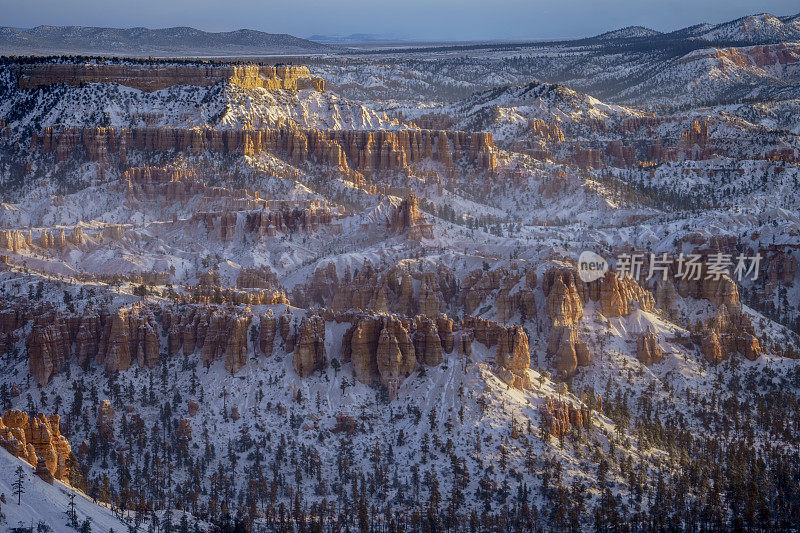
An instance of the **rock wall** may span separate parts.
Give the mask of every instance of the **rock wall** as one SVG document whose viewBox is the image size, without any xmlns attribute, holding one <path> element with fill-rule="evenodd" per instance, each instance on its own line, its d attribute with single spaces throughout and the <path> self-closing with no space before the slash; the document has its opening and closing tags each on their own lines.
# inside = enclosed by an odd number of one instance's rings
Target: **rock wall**
<svg viewBox="0 0 800 533">
<path fill-rule="evenodd" d="M 449 269 L 442 266 L 435 271 L 422 272 L 398 267 L 393 267 L 385 271 L 379 271 L 370 263 L 366 263 L 354 273 L 347 267 L 341 276 L 337 272 L 335 266 L 330 263 L 317 269 L 306 283 L 296 285 L 291 294 L 291 299 L 297 306 L 308 307 L 315 305 L 329 307 L 336 312 L 343 313 L 353 309 L 374 312 L 394 313 L 407 316 L 423 315 L 429 317 L 436 317 L 445 310 L 443 302 L 455 300 L 457 293 L 457 283 L 454 273 Z"/>
<path fill-rule="evenodd" d="M 84 366 L 95 363 L 109 373 L 124 371 L 135 364 L 144 368 L 154 368 L 162 357 L 172 358 L 182 354 L 199 353 L 200 360 L 207 365 L 221 359 L 227 371 L 235 374 L 245 365 L 251 352 L 271 356 L 279 333 L 283 349 L 292 354 L 295 371 L 303 377 L 328 366 L 326 324 L 332 321 L 351 324 L 341 339 L 344 362 L 352 361 L 356 378 L 365 383 L 382 383 L 393 398 L 403 380 L 420 365 L 439 366 L 447 354 L 471 355 L 471 343 L 476 340 L 489 348 L 496 348 L 494 363 L 497 375 L 512 387 L 525 388 L 530 386 L 526 371 L 531 364 L 528 337 L 521 327 L 505 325 L 475 317 L 456 322 L 442 314 L 431 315 L 433 308 L 423 304 L 419 308 L 430 313 L 407 316 L 362 314 L 349 309 L 344 313 L 325 308 L 299 320 L 288 308 L 278 317 L 271 309 L 255 317 L 250 307 L 225 304 L 189 304 L 137 303 L 114 310 L 100 309 L 71 314 L 18 303 L 0 310 L 0 340 L 10 342 L 26 334 L 26 324 L 33 322 L 26 338 L 30 371 L 40 385 L 45 386 L 72 360 Z M 410 274 L 406 282 L 395 280 L 398 297 L 403 294 L 399 286 L 411 287 Z M 433 282 L 432 273 L 418 273 L 422 282 Z M 327 276 L 335 276 L 335 270 L 325 269 Z"/>
<path fill-rule="evenodd" d="M 41 386 L 47 385 L 53 375 L 58 373 L 71 356 L 76 355 L 79 364 L 85 365 L 94 360 L 109 372 L 125 371 L 134 362 L 143 367 L 155 367 L 159 357 L 159 328 L 151 309 L 135 304 L 129 307 L 121 307 L 113 314 L 105 310 L 80 315 L 65 315 L 57 311 L 49 312 L 35 316 L 33 326 L 26 342 L 28 351 L 29 369 Z"/>
<path fill-rule="evenodd" d="M 363 383 L 370 384 L 379 381 L 388 387 L 393 387 L 395 391 L 389 390 L 392 397 L 401 382 L 416 368 L 417 356 L 412 338 L 412 321 L 385 315 L 372 316 L 366 315 L 354 320 L 342 339 L 342 351 L 344 362 L 352 362 L 356 378 Z"/>
<path fill-rule="evenodd" d="M 112 312 L 106 309 L 70 315 L 57 311 L 44 311 L 21 306 L 4 309 L 0 314 L 0 340 L 15 339 L 18 334 L 24 335 L 23 325 L 32 319 L 33 324 L 25 340 L 28 352 L 29 369 L 40 385 L 44 386 L 74 357 L 77 363 L 84 366 L 94 362 L 110 373 L 126 370 L 135 364 L 141 367 L 154 368 L 162 355 L 173 357 L 182 352 L 189 355 L 199 349 L 202 362 L 209 364 L 216 360 L 223 360 L 228 371 L 236 373 L 247 362 L 249 330 L 253 317 L 249 308 L 226 305 L 195 305 L 191 304 L 165 305 L 136 303 L 130 306 L 123 306 Z M 263 353 L 271 355 L 271 344 L 265 336 L 268 326 L 262 334 L 260 345 Z M 259 320 L 259 324 L 270 324 L 267 318 Z M 162 337 L 167 339 L 166 346 L 162 345 Z"/>
<path fill-rule="evenodd" d="M 210 152 L 235 155 L 256 155 L 262 152 L 277 154 L 296 164 L 312 161 L 346 170 L 350 169 L 366 174 L 378 172 L 406 171 L 410 165 L 430 159 L 450 168 L 464 158 L 481 170 L 494 172 L 497 162 L 496 148 L 491 133 L 429 130 L 304 130 L 288 127 L 281 127 L 258 130 L 220 130 L 208 128 L 176 129 L 151 127 L 126 129 L 109 128 L 69 127 L 58 129 L 48 127 L 31 137 L 30 149 L 33 153 L 39 149 L 46 153 L 55 152 L 57 162 L 66 161 L 80 146 L 89 160 L 106 163 L 113 154 L 122 165 L 127 159 L 127 151 L 134 150 L 147 152 L 188 151 L 193 153 Z"/>
<path fill-rule="evenodd" d="M 589 296 L 591 300 L 599 302 L 602 313 L 607 317 L 619 317 L 628 315 L 635 305 L 645 311 L 651 311 L 655 306 L 655 300 L 652 294 L 630 277 L 620 279 L 613 270 L 609 270 L 604 277 L 588 284 Z"/>
<path fill-rule="evenodd" d="M 41 87 L 61 83 L 74 86 L 80 86 L 87 83 L 115 83 L 144 91 L 153 91 L 176 85 L 210 86 L 225 80 L 248 89 L 260 88 L 293 90 L 310 89 L 324 92 L 324 80 L 311 76 L 307 66 L 287 65 L 268 66 L 251 64 L 247 65 L 214 65 L 192 64 L 188 65 L 166 64 L 99 64 L 85 63 L 77 64 L 34 63 L 19 66 L 18 85 L 20 89 L 37 89 Z"/>
<path fill-rule="evenodd" d="M 591 360 L 591 355 L 587 344 L 579 338 L 577 327 L 578 321 L 583 317 L 583 306 L 588 297 L 588 291 L 585 285 L 579 278 L 576 269 L 568 267 L 553 267 L 546 272 L 543 279 L 543 288 L 546 298 L 546 307 L 548 315 L 553 322 L 547 344 L 547 354 L 552 357 L 555 369 L 564 376 L 570 376 L 574 374 L 579 366 L 587 366 Z"/>
<path fill-rule="evenodd" d="M 317 370 L 321 370 L 327 367 L 328 361 L 325 345 L 325 320 L 319 316 L 308 316 L 303 318 L 295 345 L 293 359 L 293 365 L 297 373 L 302 377 L 306 377 Z"/>
<path fill-rule="evenodd" d="M 495 370 L 499 377 L 511 386 L 522 388 L 531 387 L 526 371 L 530 366 L 530 353 L 527 334 L 520 327 L 506 326 L 479 318 L 469 317 L 459 323 L 442 315 L 435 319 L 419 315 L 413 318 L 384 315 L 362 315 L 349 318 L 351 326 L 342 338 L 342 351 L 345 363 L 352 361 L 356 378 L 367 385 L 379 382 L 387 388 L 390 398 L 394 398 L 401 383 L 418 365 L 437 366 L 442 362 L 444 355 L 457 349 L 459 354 L 464 355 L 471 353 L 469 346 L 473 340 L 481 342 L 488 348 L 496 347 Z M 346 319 L 339 314 L 340 320 Z"/>
<path fill-rule="evenodd" d="M 529 388 L 531 384 L 526 372 L 530 365 L 530 353 L 528 336 L 520 326 L 505 325 L 478 317 L 467 317 L 459 324 L 455 324 L 453 328 L 458 330 L 461 337 L 465 342 L 462 346 L 474 340 L 484 344 L 488 349 L 497 346 L 495 357 L 495 371 L 500 378 L 510 386 L 518 388 Z"/>
<path fill-rule="evenodd" d="M 249 307 L 242 308 L 228 305 L 205 306 L 197 305 L 167 306 L 163 311 L 162 324 L 168 338 L 167 355 L 173 357 L 179 353 L 190 354 L 200 350 L 200 360 L 207 366 L 217 360 L 223 360 L 227 372 L 235 373 L 246 364 L 249 351 L 248 344 L 249 329 L 254 318 Z"/>
</svg>

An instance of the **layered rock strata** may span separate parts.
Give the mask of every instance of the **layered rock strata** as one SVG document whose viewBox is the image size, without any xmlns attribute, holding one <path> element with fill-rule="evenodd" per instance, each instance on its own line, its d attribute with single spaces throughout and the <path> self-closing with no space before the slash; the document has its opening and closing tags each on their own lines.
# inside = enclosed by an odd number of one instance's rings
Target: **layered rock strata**
<svg viewBox="0 0 800 533">
<path fill-rule="evenodd" d="M 385 171 L 406 171 L 410 165 L 430 159 L 451 168 L 460 160 L 465 158 L 481 170 L 493 171 L 497 163 L 496 148 L 491 134 L 477 132 L 451 132 L 431 130 L 323 130 L 282 127 L 259 130 L 224 130 L 207 128 L 177 129 L 151 127 L 126 129 L 85 127 L 81 128 L 69 127 L 58 129 L 48 127 L 31 137 L 30 151 L 55 152 L 57 162 L 65 161 L 80 147 L 90 160 L 106 163 L 113 154 L 123 164 L 127 159 L 127 151 L 134 150 L 146 152 L 185 151 L 194 153 L 209 152 L 236 155 L 257 155 L 262 152 L 277 154 L 296 164 L 312 161 L 346 170 L 350 169 L 366 174 Z"/>
<path fill-rule="evenodd" d="M 281 89 L 290 90 L 312 89 L 324 92 L 324 83 L 322 79 L 311 76 L 308 67 L 297 65 L 284 65 L 270 66 L 251 64 L 246 65 L 164 64 L 157 63 L 153 64 L 51 63 L 34 63 L 19 66 L 18 85 L 21 89 L 37 89 L 43 86 L 62 84 L 78 86 L 88 83 L 115 83 L 144 91 L 153 91 L 177 85 L 211 86 L 224 80 L 247 89 L 262 88 L 272 90 Z"/>
</svg>

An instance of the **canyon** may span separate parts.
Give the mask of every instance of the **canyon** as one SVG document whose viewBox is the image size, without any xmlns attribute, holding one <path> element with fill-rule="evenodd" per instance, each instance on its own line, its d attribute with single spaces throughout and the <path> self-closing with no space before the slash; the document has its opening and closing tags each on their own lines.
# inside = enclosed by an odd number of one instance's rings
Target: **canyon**
<svg viewBox="0 0 800 533">
<path fill-rule="evenodd" d="M 395 530 L 451 529 L 462 523 L 475 530 L 608 529 L 625 522 L 633 529 L 793 529 L 795 485 L 765 480 L 794 479 L 800 330 L 797 102 L 792 92 L 797 48 L 791 42 L 706 41 L 653 34 L 649 37 L 600 36 L 581 43 L 486 44 L 484 48 L 348 50 L 271 65 L 256 60 L 9 57 L 0 62 L 0 245 L 0 445 L 40 483 L 86 494 L 114 510 L 129 527 L 221 529 L 354 529 L 371 522 Z M 579 257 L 590 250 L 606 265 L 589 282 Z"/>
</svg>

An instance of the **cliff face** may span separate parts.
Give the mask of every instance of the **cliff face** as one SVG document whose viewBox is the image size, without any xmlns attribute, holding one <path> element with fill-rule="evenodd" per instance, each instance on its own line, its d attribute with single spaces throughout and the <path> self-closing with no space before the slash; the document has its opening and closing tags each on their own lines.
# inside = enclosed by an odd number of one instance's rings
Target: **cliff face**
<svg viewBox="0 0 800 533">
<path fill-rule="evenodd" d="M 454 273 L 449 269 L 442 266 L 435 271 L 423 272 L 396 267 L 380 272 L 370 264 L 366 264 L 354 273 L 347 267 L 340 277 L 332 263 L 326 266 L 318 268 L 305 284 L 296 285 L 292 293 L 292 301 L 301 306 L 309 306 L 315 304 L 332 308 L 336 312 L 346 312 L 350 310 L 361 310 L 375 312 L 387 312 L 410 316 L 421 314 L 428 317 L 437 317 L 444 309 L 443 302 L 450 301 L 456 298 L 457 282 Z"/>
<path fill-rule="evenodd" d="M 235 374 L 246 362 L 248 350 L 248 329 L 253 318 L 248 307 L 241 309 L 229 306 L 210 307 L 191 305 L 181 307 L 135 304 L 118 308 L 114 313 L 106 310 L 69 315 L 58 312 L 41 312 L 30 309 L 14 309 L 14 324 L 19 328 L 28 320 L 33 319 L 33 326 L 26 340 L 30 371 L 40 385 L 45 386 L 73 356 L 77 363 L 84 366 L 94 362 L 110 373 L 126 370 L 134 364 L 140 367 L 154 368 L 162 354 L 171 357 L 182 351 L 187 354 L 200 350 L 201 361 L 210 363 L 218 359 L 223 360 L 228 371 Z M 167 346 L 162 346 L 161 337 L 167 337 Z"/>
<path fill-rule="evenodd" d="M 655 302 L 652 293 L 644 289 L 634 280 L 629 277 L 619 279 L 614 271 L 608 271 L 603 278 L 588 284 L 589 296 L 592 301 L 599 301 L 602 312 L 607 317 L 620 317 L 628 315 L 635 303 L 641 310 L 650 311 L 654 308 Z"/>
<path fill-rule="evenodd" d="M 577 270 L 567 267 L 553 267 L 546 272 L 543 281 L 543 289 L 547 298 L 546 303 L 547 312 L 552 321 L 552 325 L 547 344 L 547 354 L 552 357 L 555 369 L 564 376 L 569 376 L 574 374 L 579 366 L 587 366 L 591 360 L 591 355 L 587 344 L 578 337 L 577 323 L 583 316 L 583 305 L 589 295 L 585 285 L 578 277 Z"/>
<path fill-rule="evenodd" d="M 277 317 L 271 309 L 256 316 L 247 306 L 139 303 L 112 311 L 104 309 L 74 315 L 23 307 L 5 309 L 0 316 L 3 336 L 25 335 L 23 325 L 32 320 L 33 324 L 26 339 L 30 372 L 43 387 L 72 360 L 83 366 L 95 364 L 111 374 L 134 366 L 154 368 L 161 357 L 173 358 L 181 354 L 199 353 L 200 361 L 207 365 L 220 360 L 228 372 L 236 374 L 245 364 L 251 352 L 271 356 L 278 333 L 285 350 L 292 354 L 294 369 L 302 378 L 327 367 L 329 361 L 326 351 L 326 322 L 351 324 L 341 339 L 344 362 L 352 361 L 356 378 L 365 383 L 381 383 L 394 398 L 402 381 L 416 369 L 418 364 L 438 367 L 448 353 L 470 354 L 473 340 L 495 349 L 495 372 L 509 385 L 522 388 L 531 386 L 525 371 L 530 367 L 530 352 L 527 335 L 521 328 L 473 317 L 457 323 L 445 315 L 405 317 L 336 312 L 326 309 L 300 320 L 288 310 Z"/>
<path fill-rule="evenodd" d="M 78 86 L 88 83 L 115 83 L 144 91 L 153 91 L 176 85 L 210 86 L 222 81 L 227 81 L 245 88 L 283 89 L 290 90 L 313 89 L 319 91 L 324 91 L 324 80 L 310 76 L 309 67 L 292 65 L 267 66 L 259 65 L 171 65 L 153 64 L 149 65 L 99 64 L 59 64 L 41 63 L 21 65 L 18 74 L 18 86 L 22 89 L 37 89 L 41 87 L 61 83 Z"/>
<path fill-rule="evenodd" d="M 300 376 L 305 377 L 309 375 L 316 370 L 321 370 L 327 367 L 328 361 L 325 346 L 325 320 L 318 316 L 311 316 L 303 319 L 300 326 L 300 331 L 296 342 L 293 359 L 293 364 L 296 371 Z"/>
<path fill-rule="evenodd" d="M 73 355 L 77 356 L 79 364 L 84 365 L 93 360 L 110 372 L 125 370 L 134 362 L 143 367 L 154 368 L 159 356 L 159 329 L 151 309 L 135 305 L 130 307 L 121 307 L 113 314 L 105 310 L 79 315 L 67 315 L 57 312 L 50 312 L 34 316 L 33 326 L 27 340 L 30 370 L 40 385 L 46 385 Z"/>
<path fill-rule="evenodd" d="M 525 388 L 532 386 L 526 372 L 530 365 L 530 353 L 527 334 L 519 327 L 509 326 L 475 317 L 468 317 L 458 323 L 442 315 L 435 320 L 421 316 L 406 318 L 382 315 L 363 315 L 359 317 L 348 318 L 352 325 L 342 338 L 342 351 L 345 363 L 352 361 L 356 377 L 360 381 L 367 384 L 379 382 L 388 389 L 390 399 L 395 397 L 399 386 L 418 365 L 437 366 L 442 363 L 443 355 L 457 349 L 460 356 L 471 354 L 471 343 L 478 340 L 488 348 L 496 348 L 495 373 L 510 386 Z M 346 319 L 344 315 L 338 315 L 337 321 Z"/>
<path fill-rule="evenodd" d="M 411 165 L 429 158 L 450 168 L 463 157 L 482 170 L 493 171 L 497 163 L 496 148 L 491 134 L 477 132 L 451 132 L 431 130 L 370 131 L 364 130 L 323 130 L 282 127 L 258 130 L 219 130 L 207 128 L 179 129 L 153 127 L 125 129 L 109 128 L 71 127 L 56 129 L 48 127 L 31 137 L 30 150 L 34 152 L 40 149 L 46 153 L 55 152 L 57 162 L 67 160 L 79 146 L 91 161 L 106 162 L 114 155 L 121 164 L 127 161 L 127 151 L 159 152 L 168 151 L 210 152 L 235 155 L 256 155 L 262 152 L 278 154 L 294 163 L 313 162 L 368 174 L 376 172 L 405 170 Z"/>
</svg>

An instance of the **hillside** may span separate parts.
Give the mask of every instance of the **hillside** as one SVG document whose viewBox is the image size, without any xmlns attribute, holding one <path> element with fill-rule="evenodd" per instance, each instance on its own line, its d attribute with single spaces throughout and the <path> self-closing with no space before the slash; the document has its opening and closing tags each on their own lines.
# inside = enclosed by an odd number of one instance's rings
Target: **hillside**
<svg viewBox="0 0 800 533">
<path fill-rule="evenodd" d="M 178 27 L 161 29 L 135 28 L 113 28 L 74 26 L 38 26 L 30 29 L 0 28 L 0 54 L 8 55 L 13 54 L 58 55 L 65 54 L 130 56 L 134 57 L 193 56 L 234 56 L 318 53 L 328 50 L 325 45 L 284 34 L 273 34 L 247 29 L 225 32 L 208 32 L 188 27 Z"/>
<path fill-rule="evenodd" d="M 732 21 L 719 24 L 701 24 L 672 32 L 669 36 L 718 43 L 728 43 L 735 42 L 757 44 L 770 44 L 800 40 L 800 14 L 786 17 L 777 17 L 767 12 L 762 14 L 747 16 Z"/>
<path fill-rule="evenodd" d="M 77 523 L 81 524 L 88 520 L 93 530 L 125 532 L 128 525 L 116 518 L 108 508 L 93 502 L 85 495 L 58 481 L 51 485 L 42 480 L 33 473 L 33 468 L 25 462 L 12 456 L 4 450 L 0 449 L 0 493 L 5 495 L 6 503 L 2 504 L 2 512 L 3 520 L 0 524 L 3 528 L 30 527 L 35 531 L 39 523 L 50 527 L 50 531 L 69 531 L 67 513 L 71 507 L 70 495 L 74 495 L 74 506 Z M 21 505 L 17 505 L 17 498 L 14 494 L 13 484 L 16 479 L 15 471 L 21 465 L 24 471 L 23 492 L 21 499 Z"/>
</svg>

